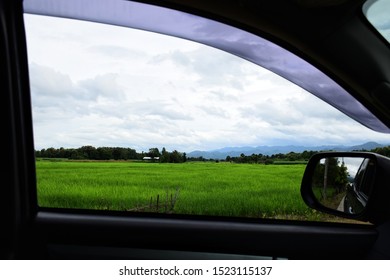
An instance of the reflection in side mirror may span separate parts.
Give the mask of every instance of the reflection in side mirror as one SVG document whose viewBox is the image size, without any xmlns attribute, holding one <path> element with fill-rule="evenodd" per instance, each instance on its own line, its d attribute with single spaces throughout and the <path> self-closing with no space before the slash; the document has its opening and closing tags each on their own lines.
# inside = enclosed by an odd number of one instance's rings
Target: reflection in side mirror
<svg viewBox="0 0 390 280">
<path fill-rule="evenodd" d="M 362 157 L 326 157 L 319 159 L 313 173 L 311 185 L 313 194 L 319 203 L 328 208 L 349 214 L 357 215 L 363 212 L 369 198 L 372 189 L 375 170 L 375 163 L 373 159 Z"/>
<path fill-rule="evenodd" d="M 376 153 L 366 152 L 322 152 L 313 155 L 308 162 L 302 179 L 301 190 L 301 194 L 304 201 L 308 206 L 319 211 L 341 217 L 358 220 L 375 224 L 381 224 L 390 220 L 390 209 L 389 205 L 390 197 L 390 158 Z"/>
</svg>

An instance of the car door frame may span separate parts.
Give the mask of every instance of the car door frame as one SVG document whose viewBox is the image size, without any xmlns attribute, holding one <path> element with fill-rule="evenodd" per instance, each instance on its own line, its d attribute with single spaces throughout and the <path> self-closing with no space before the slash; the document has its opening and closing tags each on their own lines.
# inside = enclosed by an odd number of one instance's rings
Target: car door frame
<svg viewBox="0 0 390 280">
<path fill-rule="evenodd" d="M 242 258 L 255 257 L 299 259 L 364 259 L 369 255 L 378 237 L 378 229 L 373 226 L 305 221 L 259 220 L 236 218 L 193 216 L 178 216 L 115 213 L 108 211 L 96 211 L 38 208 L 37 201 L 33 131 L 27 53 L 24 33 L 22 1 L 12 1 L 0 0 L 1 27 L 0 53 L 2 57 L 0 66 L 1 92 L 0 102 L 2 117 L 4 152 L 3 159 L 6 164 L 2 170 L 3 182 L 7 182 L 0 189 L 0 218 L 5 238 L 1 242 L 0 257 L 4 259 L 153 259 L 157 256 L 162 259 L 195 258 Z"/>
</svg>

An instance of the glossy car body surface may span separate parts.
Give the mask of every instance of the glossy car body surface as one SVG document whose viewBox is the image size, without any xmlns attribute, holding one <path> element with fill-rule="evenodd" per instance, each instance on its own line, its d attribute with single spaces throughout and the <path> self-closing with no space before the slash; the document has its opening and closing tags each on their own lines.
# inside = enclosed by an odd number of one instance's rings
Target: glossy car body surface
<svg viewBox="0 0 390 280">
<path fill-rule="evenodd" d="M 370 163 L 370 159 L 365 159 L 362 163 L 357 173 L 354 181 L 351 185 L 347 187 L 347 194 L 344 201 L 344 211 L 353 214 L 357 212 L 362 212 L 366 205 L 368 200 L 369 194 L 365 188 L 362 187 L 365 185 L 373 185 L 366 181 L 373 180 L 373 175 L 374 170 L 370 167 L 374 165 Z M 367 177 L 363 178 L 366 173 Z"/>
</svg>

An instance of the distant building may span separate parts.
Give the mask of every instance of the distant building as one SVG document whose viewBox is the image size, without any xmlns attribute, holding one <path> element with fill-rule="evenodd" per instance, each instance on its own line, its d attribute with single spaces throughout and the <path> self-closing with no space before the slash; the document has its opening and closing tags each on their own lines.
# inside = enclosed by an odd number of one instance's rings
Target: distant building
<svg viewBox="0 0 390 280">
<path fill-rule="evenodd" d="M 146 160 L 150 160 L 151 161 L 158 160 L 161 158 L 157 157 L 150 157 L 146 156 L 141 159 Z"/>
</svg>

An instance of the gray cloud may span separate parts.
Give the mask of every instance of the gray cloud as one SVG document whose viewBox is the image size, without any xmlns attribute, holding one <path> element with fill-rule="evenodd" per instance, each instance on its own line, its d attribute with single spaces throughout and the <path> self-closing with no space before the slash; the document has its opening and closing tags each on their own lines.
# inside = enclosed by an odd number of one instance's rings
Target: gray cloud
<svg viewBox="0 0 390 280">
<path fill-rule="evenodd" d="M 368 8 L 366 14 L 366 15 L 368 19 L 379 32 L 390 42 L 390 19 L 389 15 L 390 7 L 390 1 L 383 0 L 385 1 L 378 1 L 372 2 L 372 3 Z"/>
<path fill-rule="evenodd" d="M 41 66 L 34 63 L 29 64 L 29 70 L 31 83 L 32 93 L 34 98 L 42 97 L 49 98 L 62 98 L 71 95 L 75 92 L 75 88 L 69 76 L 61 73 L 57 71 L 52 68 Z"/>
<path fill-rule="evenodd" d="M 110 73 L 105 74 L 97 76 L 92 79 L 84 80 L 80 81 L 78 84 L 81 89 L 81 92 L 86 94 L 76 97 L 83 99 L 95 99 L 102 96 L 121 101 L 124 97 L 124 92 L 122 88 L 117 84 L 117 80 L 118 74 Z"/>
<path fill-rule="evenodd" d="M 237 57 L 215 49 L 210 47 L 202 46 L 193 51 L 185 52 L 178 50 L 172 52 L 156 56 L 149 62 L 157 64 L 166 61 L 170 61 L 181 67 L 187 72 L 198 75 L 198 86 L 203 87 L 214 85 L 220 85 L 222 80 L 235 89 L 242 90 L 243 86 L 241 80 L 235 78 L 238 77 L 244 77 L 243 72 L 243 61 Z"/>
<path fill-rule="evenodd" d="M 368 140 L 389 141 L 389 135 L 376 133 L 360 125 L 302 89 L 254 64 L 217 50 L 186 42 L 159 39 L 153 44 L 154 37 L 143 33 L 142 39 L 139 32 L 118 33 L 116 39 L 114 30 L 92 29 L 90 33 L 81 28 L 83 36 L 70 36 L 84 41 L 67 41 L 67 25 L 46 23 L 37 29 L 29 29 L 29 44 L 30 70 L 35 142 L 37 148 L 58 147 L 78 147 L 83 145 L 106 146 L 123 146 L 146 150 L 151 147 L 165 147 L 170 150 L 176 149 L 187 152 L 197 149 L 214 149 L 226 146 L 302 144 L 357 143 Z M 273 59 L 260 52 L 267 46 L 258 44 L 252 51 L 264 56 L 264 62 L 273 62 L 278 59 L 292 70 L 305 73 L 308 69 L 284 60 L 283 56 L 277 56 L 277 48 Z M 58 30 L 57 38 L 48 39 L 44 54 L 41 50 L 42 40 L 37 40 L 34 35 L 39 37 L 46 25 L 51 30 Z M 324 93 L 330 96 L 335 93 L 322 79 L 309 76 L 314 82 L 314 87 L 322 87 Z M 225 40 L 238 41 L 240 34 L 231 33 Z M 134 42 L 140 42 L 146 38 L 148 44 L 137 46 Z M 114 42 L 123 42 L 127 38 L 131 38 L 122 45 L 117 47 Z M 250 47 L 248 41 L 246 45 L 236 45 L 243 48 Z M 109 42 L 100 40 L 109 37 Z M 56 52 L 61 47 L 61 56 Z"/>
</svg>

